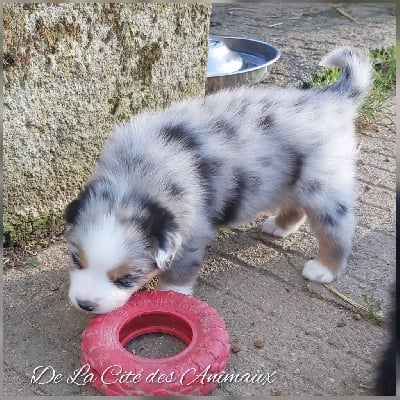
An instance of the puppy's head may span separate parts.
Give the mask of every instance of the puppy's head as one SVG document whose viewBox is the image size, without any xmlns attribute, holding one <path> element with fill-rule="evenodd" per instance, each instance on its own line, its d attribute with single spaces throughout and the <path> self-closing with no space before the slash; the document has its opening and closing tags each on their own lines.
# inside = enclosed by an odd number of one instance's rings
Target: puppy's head
<svg viewBox="0 0 400 400">
<path fill-rule="evenodd" d="M 118 194 L 116 188 L 109 182 L 102 180 L 90 182 L 77 198 L 68 205 L 65 215 L 66 223 L 65 234 L 70 254 L 70 283 L 69 296 L 72 303 L 77 307 L 95 314 L 106 313 L 124 305 L 131 295 L 162 270 L 167 269 L 181 245 L 181 239 L 173 215 L 157 202 L 145 196 L 136 196 L 132 194 Z"/>
</svg>

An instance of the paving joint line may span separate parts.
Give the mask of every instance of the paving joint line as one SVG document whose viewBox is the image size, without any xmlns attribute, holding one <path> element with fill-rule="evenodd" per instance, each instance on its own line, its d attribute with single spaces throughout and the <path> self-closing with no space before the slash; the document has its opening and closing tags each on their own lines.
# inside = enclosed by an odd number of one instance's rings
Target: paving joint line
<svg viewBox="0 0 400 400">
<path fill-rule="evenodd" d="M 275 303 L 273 303 L 267 307 L 267 309 L 260 306 L 260 305 L 253 303 L 242 297 L 239 297 L 234 291 L 230 290 L 228 295 L 254 309 L 255 308 L 259 311 L 263 313 L 270 313 L 272 308 L 274 307 Z M 221 288 L 202 277 L 199 277 L 199 281 L 200 281 L 208 286 L 212 287 L 212 288 L 217 290 L 221 290 Z"/>
<path fill-rule="evenodd" d="M 367 229 L 371 232 L 378 233 L 391 239 L 396 239 L 396 233 L 395 228 L 392 234 L 386 230 L 380 230 L 372 227 L 366 224 L 361 223 L 357 223 L 357 227 L 359 227 Z"/>
<path fill-rule="evenodd" d="M 369 163 L 365 163 L 361 166 L 366 166 L 371 168 L 376 169 L 380 171 L 385 172 L 392 174 L 395 174 L 395 171 L 381 167 L 377 165 Z M 392 158 L 391 157 L 392 161 L 396 161 L 394 160 L 396 159 Z M 386 157 L 388 157 L 387 155 Z"/>
<path fill-rule="evenodd" d="M 369 181 L 367 181 L 359 177 L 357 180 L 360 182 L 375 188 L 384 189 L 388 191 L 394 192 L 395 190 L 395 188 L 393 188 L 380 184 L 371 184 L 371 182 Z"/>
<path fill-rule="evenodd" d="M 287 281 L 268 270 L 263 268 L 258 268 L 249 264 L 248 263 L 233 255 L 231 255 L 222 253 L 218 255 L 224 259 L 249 270 L 253 271 L 256 269 L 260 274 L 269 276 L 269 277 L 273 278 L 281 283 L 285 283 L 284 284 L 293 288 L 296 288 L 296 286 L 291 284 Z"/>
<path fill-rule="evenodd" d="M 391 213 L 392 211 L 392 209 L 386 208 L 376 204 L 369 202 L 368 202 L 361 198 L 359 198 L 358 197 L 357 202 L 362 204 L 365 205 L 371 206 L 380 210 Z"/>
<path fill-rule="evenodd" d="M 285 254 L 289 252 L 296 256 L 301 257 L 304 259 L 304 254 L 300 253 L 299 251 L 293 250 L 287 250 L 289 249 L 283 247 L 278 244 L 272 239 L 273 240 L 267 240 L 269 239 L 262 237 L 265 236 L 261 233 L 258 237 L 258 239 L 264 246 L 273 248 L 273 249 Z M 267 234 L 264 235 L 267 236 Z"/>
<path fill-rule="evenodd" d="M 379 140 L 385 143 L 390 144 L 395 144 L 395 138 L 388 137 L 382 136 L 373 136 L 368 134 L 364 134 L 360 133 L 357 137 L 357 139 L 362 140 L 374 139 Z M 389 130 L 387 129 L 391 129 L 385 126 L 384 129 Z M 367 150 L 363 150 L 361 151 L 365 151 Z"/>
<path fill-rule="evenodd" d="M 385 157 L 394 157 L 396 142 L 394 141 L 388 140 L 390 141 L 385 142 L 385 144 L 394 146 L 393 147 L 393 149 L 387 149 L 387 151 L 374 151 L 374 149 L 372 149 L 365 147 L 361 142 L 358 148 L 358 153 L 360 154 L 371 155 L 375 155 Z M 382 141 L 378 138 L 373 138 L 375 139 L 381 143 Z"/>
<path fill-rule="evenodd" d="M 377 185 L 367 181 L 363 181 L 362 178 L 357 178 L 357 184 L 362 183 L 367 185 L 371 188 L 378 189 L 387 194 L 395 194 L 395 189 L 386 187 L 380 187 Z M 364 195 L 368 192 L 363 192 L 365 193 L 361 193 L 358 197 Z"/>
</svg>

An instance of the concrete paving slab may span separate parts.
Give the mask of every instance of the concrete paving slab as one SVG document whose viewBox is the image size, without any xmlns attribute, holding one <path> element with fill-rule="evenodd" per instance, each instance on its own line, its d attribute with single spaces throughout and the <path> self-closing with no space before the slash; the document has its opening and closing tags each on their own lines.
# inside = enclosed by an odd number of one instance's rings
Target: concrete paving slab
<svg viewBox="0 0 400 400">
<path fill-rule="evenodd" d="M 396 199 L 394 191 L 390 191 L 379 188 L 368 186 L 368 190 L 359 183 L 358 188 L 357 203 L 361 202 L 371 207 L 375 207 L 378 205 L 384 206 L 384 211 L 388 212 L 389 210 L 393 210 L 395 207 L 395 203 Z M 389 235 L 395 234 L 395 231 L 393 230 L 394 226 L 391 226 L 389 230 L 385 232 Z M 395 218 L 395 214 L 394 216 L 391 218 Z"/>
<path fill-rule="evenodd" d="M 240 351 L 231 355 L 228 372 L 243 374 L 247 373 L 256 374 L 262 372 L 272 374 L 275 370 L 278 377 L 276 382 L 262 386 L 255 384 L 242 384 L 229 383 L 218 389 L 213 393 L 214 395 L 233 394 L 240 393 L 244 395 L 271 394 L 272 390 L 281 388 L 283 375 L 279 375 L 277 369 L 280 364 L 273 357 L 273 353 L 270 347 L 270 342 L 278 339 L 283 347 L 282 333 L 279 328 L 281 324 L 271 311 L 261 310 L 258 298 L 247 296 L 246 300 L 239 299 L 233 294 L 237 291 L 232 290 L 230 294 L 225 294 L 221 299 L 221 293 L 210 288 L 211 284 L 201 282 L 195 292 L 198 297 L 204 299 L 212 306 L 218 309 L 225 321 L 233 343 L 240 347 Z M 287 292 L 282 290 L 277 297 L 276 302 L 284 302 L 288 300 Z M 253 344 L 257 340 L 264 344 L 264 348 L 258 348 Z M 226 272 L 217 280 L 223 283 Z M 301 387 L 310 387 L 303 382 L 297 390 Z M 271 335 L 271 329 L 276 331 Z M 265 292 L 266 298 L 269 293 Z M 225 307 L 220 306 L 225 303 Z M 284 374 L 286 370 L 282 369 Z"/>
<path fill-rule="evenodd" d="M 378 357 L 388 339 L 387 325 L 378 325 L 370 318 L 319 284 L 304 280 L 300 275 L 304 262 L 316 255 L 317 244 L 307 224 L 290 237 L 280 240 L 274 239 L 260 232 L 261 217 L 240 228 L 222 232 L 208 248 L 202 274 L 195 288 L 195 295 L 217 309 L 225 320 L 237 352 L 231 354 L 228 372 L 237 374 L 276 373 L 276 381 L 264 385 L 253 383 L 223 383 L 213 395 L 368 395 L 374 379 Z M 67 383 L 66 378 L 80 367 L 80 336 L 90 317 L 74 309 L 68 302 L 68 257 L 65 242 L 61 240 L 39 254 L 40 264 L 36 267 L 12 268 L 4 272 L 4 394 L 9 395 L 100 395 L 94 388 Z M 340 4 L 342 8 L 358 22 L 346 17 L 337 11 L 338 4 L 247 4 L 215 4 L 211 20 L 211 33 L 252 37 L 273 43 L 281 49 L 282 57 L 271 69 L 271 74 L 260 86 L 297 86 L 315 74 L 319 60 L 327 51 L 338 45 L 351 44 L 370 49 L 395 45 L 395 21 L 394 4 Z M 357 137 L 360 144 L 356 213 L 359 220 L 348 272 L 331 286 L 361 304 L 364 294 L 373 295 L 381 302 L 386 316 L 390 305 L 388 293 L 395 279 L 395 130 L 388 117 L 383 114 L 373 127 Z M 58 384 L 34 385 L 30 383 L 34 368 L 40 365 L 50 365 L 65 378 Z M 393 113 L 394 100 L 388 104 Z M 354 319 L 355 313 L 360 314 L 360 319 Z"/>
<path fill-rule="evenodd" d="M 217 273 L 225 278 L 223 279 L 214 280 L 204 279 L 218 294 L 224 293 L 239 300 L 243 303 L 247 303 L 266 313 L 270 310 L 272 310 L 282 301 L 279 294 L 287 292 L 288 294 L 293 287 L 270 275 L 266 275 L 264 271 L 260 271 L 256 268 L 244 268 L 234 264 L 221 257 L 217 260 L 222 267 L 227 263 L 233 267 L 225 272 L 220 271 Z M 266 279 L 270 279 L 272 283 L 266 292 L 264 283 Z M 242 295 L 251 287 L 251 292 L 245 297 Z M 207 262 L 204 267 L 207 268 Z"/>
</svg>

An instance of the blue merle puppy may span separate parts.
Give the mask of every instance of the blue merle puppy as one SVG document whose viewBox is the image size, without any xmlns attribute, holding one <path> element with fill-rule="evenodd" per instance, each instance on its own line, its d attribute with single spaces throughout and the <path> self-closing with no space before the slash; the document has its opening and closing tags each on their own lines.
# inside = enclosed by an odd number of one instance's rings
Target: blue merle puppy
<svg viewBox="0 0 400 400">
<path fill-rule="evenodd" d="M 321 65 L 340 67 L 342 77 L 331 86 L 317 90 L 242 88 L 224 91 L 202 98 L 186 100 L 172 105 L 163 111 L 136 116 L 127 124 L 117 127 L 105 145 L 92 176 L 80 194 L 66 209 L 66 236 L 72 264 L 69 296 L 73 304 L 92 313 L 105 313 L 123 305 L 132 294 L 153 277 L 159 275 L 159 289 L 190 293 L 201 266 L 206 245 L 213 239 L 219 226 L 240 224 L 267 210 L 280 209 L 277 215 L 267 218 L 262 227 L 263 231 L 273 236 L 284 237 L 296 230 L 307 218 L 319 242 L 319 250 L 315 259 L 307 262 L 303 270 L 304 277 L 317 282 L 331 282 L 344 271 L 351 248 L 355 225 L 353 212 L 355 168 L 355 132 L 354 123 L 358 109 L 371 83 L 372 75 L 369 57 L 355 50 L 347 47 L 334 50 L 324 58 Z"/>
</svg>

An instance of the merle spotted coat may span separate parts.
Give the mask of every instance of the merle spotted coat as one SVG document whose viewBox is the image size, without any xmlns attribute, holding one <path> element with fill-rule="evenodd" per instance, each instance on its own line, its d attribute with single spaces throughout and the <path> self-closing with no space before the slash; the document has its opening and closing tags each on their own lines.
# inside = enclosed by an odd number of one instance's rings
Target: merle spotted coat
<svg viewBox="0 0 400 400">
<path fill-rule="evenodd" d="M 358 108 L 371 82 L 370 59 L 349 47 L 332 51 L 323 61 L 324 65 L 339 66 L 342 72 L 340 80 L 329 87 L 310 90 L 242 88 L 224 91 L 202 98 L 186 100 L 159 112 L 147 112 L 116 128 L 105 145 L 91 178 L 79 196 L 68 207 L 66 213 L 67 228 L 66 235 L 72 258 L 70 297 L 74 304 L 93 313 L 103 313 L 121 306 L 133 292 L 154 275 L 159 275 L 160 287 L 188 293 L 201 267 L 204 249 L 221 225 L 235 225 L 253 218 L 258 213 L 273 209 L 281 210 L 276 216 L 267 218 L 263 226 L 264 232 L 281 237 L 294 231 L 307 217 L 319 243 L 317 259 L 307 262 L 302 273 L 308 279 L 329 283 L 344 270 L 351 248 L 354 229 L 354 166 L 355 152 L 354 123 Z"/>
</svg>

